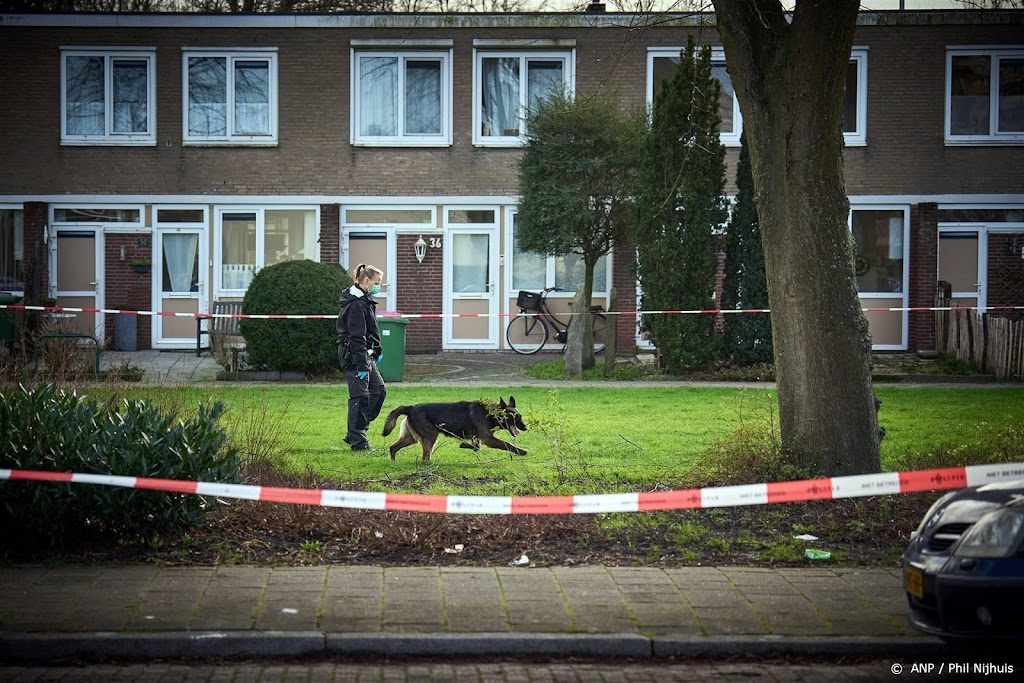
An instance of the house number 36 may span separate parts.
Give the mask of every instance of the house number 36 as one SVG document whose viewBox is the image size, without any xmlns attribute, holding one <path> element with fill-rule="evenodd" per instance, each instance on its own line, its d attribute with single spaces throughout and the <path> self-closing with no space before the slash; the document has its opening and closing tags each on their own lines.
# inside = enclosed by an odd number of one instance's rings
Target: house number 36
<svg viewBox="0 0 1024 683">
<path fill-rule="evenodd" d="M 429 248 L 442 248 L 442 239 L 437 237 L 430 237 L 429 240 Z"/>
</svg>

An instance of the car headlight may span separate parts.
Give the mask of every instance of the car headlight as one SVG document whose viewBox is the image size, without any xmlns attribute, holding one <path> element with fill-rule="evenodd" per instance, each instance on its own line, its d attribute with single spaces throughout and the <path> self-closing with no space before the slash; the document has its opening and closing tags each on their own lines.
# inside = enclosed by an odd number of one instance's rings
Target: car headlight
<svg viewBox="0 0 1024 683">
<path fill-rule="evenodd" d="M 1024 529 L 1024 511 L 1007 508 L 1002 508 L 983 515 L 962 537 L 953 554 L 959 557 L 991 558 L 1004 557 L 1014 554 L 1020 546 Z"/>
</svg>

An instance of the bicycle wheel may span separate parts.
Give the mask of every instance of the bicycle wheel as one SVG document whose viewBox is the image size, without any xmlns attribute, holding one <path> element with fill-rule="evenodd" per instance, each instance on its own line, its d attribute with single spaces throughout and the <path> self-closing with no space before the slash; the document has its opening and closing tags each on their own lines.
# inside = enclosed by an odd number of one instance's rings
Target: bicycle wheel
<svg viewBox="0 0 1024 683">
<path fill-rule="evenodd" d="M 607 322 L 605 315 L 599 313 L 595 313 L 592 320 L 593 330 L 593 336 L 594 350 L 595 354 L 600 354 L 605 350 L 607 339 L 607 334 L 611 333 L 608 329 Z"/>
<path fill-rule="evenodd" d="M 536 354 L 545 344 L 548 337 L 548 329 L 546 324 L 539 316 L 520 314 L 511 320 L 506 330 L 506 339 L 510 348 L 517 353 L 525 355 Z"/>
</svg>

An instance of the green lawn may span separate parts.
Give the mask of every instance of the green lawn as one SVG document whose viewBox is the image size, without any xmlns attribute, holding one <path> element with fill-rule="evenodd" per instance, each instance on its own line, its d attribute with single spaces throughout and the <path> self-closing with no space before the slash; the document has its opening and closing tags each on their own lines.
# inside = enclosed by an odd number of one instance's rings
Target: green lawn
<svg viewBox="0 0 1024 683">
<path fill-rule="evenodd" d="M 371 426 L 371 442 L 379 451 L 369 455 L 351 453 L 343 442 L 347 392 L 343 385 L 186 387 L 128 389 L 130 393 L 188 413 L 200 400 L 219 400 L 229 406 L 225 421 L 240 439 L 252 443 L 275 439 L 284 446 L 281 465 L 292 473 L 393 491 L 465 492 L 494 495 L 612 491 L 631 491 L 657 483 L 673 486 L 690 468 L 695 458 L 714 444 L 730 438 L 741 424 L 768 431 L 773 424 L 773 391 L 729 388 L 623 387 L 612 384 L 591 387 L 551 389 L 531 386 L 513 390 L 529 429 L 515 441 L 530 454 L 513 457 L 503 451 L 461 449 L 455 440 L 442 438 L 430 463 L 422 462 L 418 445 L 404 449 L 392 463 L 386 449 L 396 436 L 381 437 L 384 414 L 399 405 L 431 401 L 508 398 L 508 390 L 459 387 L 407 386 L 392 382 L 382 416 Z M 967 453 L 1021 443 L 1024 388 L 1005 387 L 957 389 L 876 387 L 881 403 L 880 422 L 888 430 L 883 445 L 883 468 L 897 470 L 909 455 L 958 449 Z M 1024 460 L 1024 452 L 1003 453 L 1003 459 Z"/>
</svg>

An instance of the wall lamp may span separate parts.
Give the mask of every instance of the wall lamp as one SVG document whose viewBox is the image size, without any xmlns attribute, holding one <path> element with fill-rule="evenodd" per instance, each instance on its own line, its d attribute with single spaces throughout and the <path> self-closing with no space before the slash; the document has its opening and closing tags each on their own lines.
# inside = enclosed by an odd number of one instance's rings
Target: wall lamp
<svg viewBox="0 0 1024 683">
<path fill-rule="evenodd" d="M 423 238 L 421 234 L 418 239 L 414 244 L 414 248 L 415 256 L 418 262 L 422 263 L 426 255 L 427 244 Z"/>
</svg>

